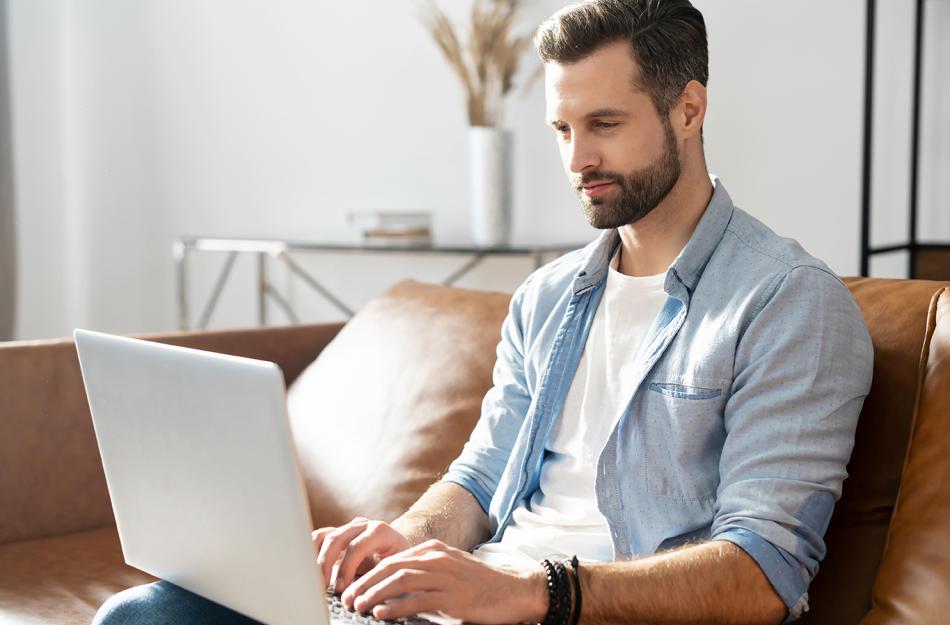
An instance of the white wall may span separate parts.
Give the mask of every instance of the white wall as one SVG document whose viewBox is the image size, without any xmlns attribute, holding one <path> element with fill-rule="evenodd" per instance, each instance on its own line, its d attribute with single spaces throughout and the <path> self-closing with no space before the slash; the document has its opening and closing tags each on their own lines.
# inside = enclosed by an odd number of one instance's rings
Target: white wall
<svg viewBox="0 0 950 625">
<path fill-rule="evenodd" d="M 139 1 L 9 0 L 20 272 L 18 336 L 26 338 L 64 335 L 77 325 L 118 332 L 166 330 L 176 326 L 171 240 L 182 234 L 334 240 L 353 239 L 344 215 L 352 210 L 419 209 L 433 211 L 437 238 L 459 242 L 468 236 L 464 147 L 466 123 L 459 86 L 417 19 L 417 3 L 407 0 L 346 3 L 323 0 L 143 0 Z M 843 275 L 858 271 L 864 1 L 696 0 L 710 29 L 711 105 L 706 131 L 708 163 L 723 179 L 737 203 L 781 233 L 796 238 Z M 516 131 L 515 241 L 586 241 L 593 237 L 566 182 L 551 133 L 543 123 L 543 90 L 538 83 L 527 97 L 510 99 L 507 124 Z M 307 264 L 354 308 L 402 275 L 439 281 L 461 260 L 320 255 Z M 216 326 L 254 323 L 251 261 L 242 259 L 212 323 Z M 901 144 L 907 130 L 895 129 L 878 150 L 876 198 L 906 183 L 899 175 L 908 162 L 891 143 Z M 881 62 L 879 99 L 890 96 L 891 109 L 882 106 L 878 126 L 904 121 L 897 84 L 907 72 L 895 51 Z M 492 261 L 461 284 L 511 291 L 530 268 L 528 261 Z M 948 145 L 934 134 L 923 147 L 931 157 L 922 200 L 946 206 L 950 194 L 936 167 L 946 170 Z M 942 60 L 929 66 L 928 116 L 948 109 L 949 88 L 933 89 L 950 56 L 947 42 L 936 42 L 927 53 Z M 337 318 L 336 311 L 295 284 L 289 286 L 307 319 Z M 193 263 L 192 293 L 203 298 L 222 258 L 209 255 Z M 886 1 L 894 48 L 909 47 L 909 33 L 900 33 L 900 14 L 911 10 L 910 0 Z M 948 218 L 944 213 L 922 220 L 922 238 L 950 238 Z M 563 3 L 547 0 L 531 3 L 522 21 L 528 29 Z M 875 223 L 875 239 L 887 240 L 895 225 Z M 932 18 L 931 32 L 950 23 L 950 10 Z M 467 3 L 452 3 L 463 14 Z"/>
<path fill-rule="evenodd" d="M 9 340 L 13 335 L 14 330 L 16 279 L 16 242 L 14 229 L 13 212 L 14 205 L 12 159 L 12 146 L 7 52 L 8 48 L 6 0 L 0 0 L 0 295 L 0 341 Z"/>
<path fill-rule="evenodd" d="M 62 278 L 68 266 L 63 248 L 65 242 L 63 221 L 67 213 L 63 127 L 64 91 L 62 85 L 64 76 L 65 20 L 58 3 L 34 3 L 11 0 L 7 3 L 9 36 L 10 84 L 14 149 L 13 163 L 16 194 L 16 232 L 18 239 L 18 285 L 16 332 L 17 336 L 30 338 L 63 334 L 76 308 L 67 311 L 66 281 Z"/>
</svg>

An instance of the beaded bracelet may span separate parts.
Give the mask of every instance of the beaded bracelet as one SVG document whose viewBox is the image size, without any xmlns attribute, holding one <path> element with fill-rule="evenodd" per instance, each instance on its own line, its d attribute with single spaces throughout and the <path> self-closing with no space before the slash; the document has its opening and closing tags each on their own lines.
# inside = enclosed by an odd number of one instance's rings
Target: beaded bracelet
<svg viewBox="0 0 950 625">
<path fill-rule="evenodd" d="M 560 562 L 555 562 L 545 559 L 541 562 L 545 570 L 549 600 L 548 611 L 541 625 L 569 625 L 572 611 L 571 590 L 571 584 L 567 570 L 564 564 Z"/>
</svg>

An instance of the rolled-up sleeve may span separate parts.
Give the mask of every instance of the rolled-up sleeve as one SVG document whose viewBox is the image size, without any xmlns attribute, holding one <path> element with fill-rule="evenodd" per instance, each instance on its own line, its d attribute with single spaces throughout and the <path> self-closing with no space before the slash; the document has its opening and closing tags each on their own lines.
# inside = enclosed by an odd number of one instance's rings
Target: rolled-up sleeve
<svg viewBox="0 0 950 625">
<path fill-rule="evenodd" d="M 496 350 L 497 359 L 493 369 L 493 385 L 483 399 L 480 418 L 460 455 L 450 466 L 442 481 L 456 483 L 472 493 L 484 511 L 488 512 L 490 503 L 505 469 L 531 403 L 525 372 L 525 342 L 523 329 L 522 308 L 530 277 L 513 295 L 507 316 L 502 325 L 501 338 Z"/>
<path fill-rule="evenodd" d="M 807 589 L 825 555 L 824 536 L 836 501 L 840 496 L 853 444 L 858 415 L 870 387 L 873 362 L 872 347 L 863 318 L 847 288 L 835 276 L 816 266 L 793 267 L 780 279 L 744 331 L 736 351 L 733 388 L 724 410 L 725 441 L 720 461 L 720 481 L 710 538 L 735 543 L 756 561 L 788 608 L 788 622 L 797 618 L 807 609 Z"/>
</svg>

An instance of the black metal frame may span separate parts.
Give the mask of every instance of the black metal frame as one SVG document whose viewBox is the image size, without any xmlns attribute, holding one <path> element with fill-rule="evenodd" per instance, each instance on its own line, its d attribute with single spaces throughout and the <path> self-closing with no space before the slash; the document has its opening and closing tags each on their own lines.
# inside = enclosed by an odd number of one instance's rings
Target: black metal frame
<svg viewBox="0 0 950 625">
<path fill-rule="evenodd" d="M 925 17 L 926 0 L 917 0 L 916 7 L 913 95 L 912 111 L 909 216 L 909 234 L 907 243 L 880 247 L 870 247 L 872 142 L 873 120 L 875 35 L 877 0 L 867 0 L 865 101 L 863 173 L 862 180 L 862 219 L 861 276 L 869 276 L 870 256 L 901 251 L 908 251 L 908 277 L 916 277 L 918 252 L 936 250 L 950 250 L 950 244 L 938 243 L 920 243 L 917 237 L 918 207 L 918 190 L 923 49 L 923 29 Z"/>
</svg>

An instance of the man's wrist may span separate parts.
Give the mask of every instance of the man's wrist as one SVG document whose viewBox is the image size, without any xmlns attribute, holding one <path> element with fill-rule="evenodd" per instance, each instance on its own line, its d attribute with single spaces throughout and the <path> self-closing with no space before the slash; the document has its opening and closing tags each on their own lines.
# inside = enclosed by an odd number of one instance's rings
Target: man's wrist
<svg viewBox="0 0 950 625">
<path fill-rule="evenodd" d="M 519 621 L 525 623 L 541 623 L 547 614 L 549 601 L 546 577 L 544 569 L 539 566 L 536 570 L 532 569 L 521 574 L 523 592 L 518 594 L 524 598 L 520 608 Z"/>
<path fill-rule="evenodd" d="M 431 535 L 432 532 L 431 523 L 426 515 L 411 512 L 407 512 L 396 519 L 390 524 L 392 528 L 401 534 L 410 544 L 414 546 L 435 537 Z"/>
</svg>

